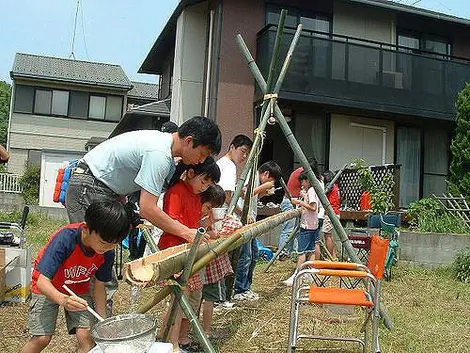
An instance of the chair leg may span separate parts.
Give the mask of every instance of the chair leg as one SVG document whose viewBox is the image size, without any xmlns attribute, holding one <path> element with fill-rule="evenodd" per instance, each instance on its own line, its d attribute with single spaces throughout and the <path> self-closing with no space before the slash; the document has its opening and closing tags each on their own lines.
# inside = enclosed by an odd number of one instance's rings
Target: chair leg
<svg viewBox="0 0 470 353">
<path fill-rule="evenodd" d="M 379 308 L 374 308 L 374 310 L 372 318 L 372 336 L 373 352 L 376 353 L 380 353 L 381 351 L 379 337 L 379 325 L 380 315 L 378 309 Z"/>
<path fill-rule="evenodd" d="M 300 305 L 297 301 L 298 297 L 299 287 L 297 278 L 295 278 L 294 283 L 292 289 L 291 304 L 290 317 L 289 332 L 287 353 L 293 353 L 297 344 L 297 337 L 298 325 Z"/>
</svg>

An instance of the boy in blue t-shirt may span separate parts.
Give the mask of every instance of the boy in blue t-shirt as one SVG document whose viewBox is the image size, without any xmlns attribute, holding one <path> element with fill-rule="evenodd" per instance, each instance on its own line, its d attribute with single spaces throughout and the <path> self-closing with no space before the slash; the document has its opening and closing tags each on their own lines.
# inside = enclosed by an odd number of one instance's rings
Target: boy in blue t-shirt
<svg viewBox="0 0 470 353">
<path fill-rule="evenodd" d="M 64 307 L 68 333 L 77 335 L 78 345 L 78 353 L 87 352 L 95 346 L 90 333 L 90 327 L 94 319 L 86 310 L 88 305 L 92 305 L 92 299 L 90 295 L 90 278 L 95 277 L 93 298 L 96 311 L 105 318 L 106 296 L 104 283 L 111 280 L 115 246 L 123 240 L 130 230 L 132 215 L 131 210 L 126 208 L 122 203 L 113 199 L 101 198 L 93 201 L 87 209 L 85 215 L 85 222 L 68 225 L 58 230 L 40 252 L 34 264 L 31 289 L 32 293 L 29 314 L 29 330 L 32 337 L 22 350 L 23 353 L 40 352 L 49 344 L 55 331 L 59 307 Z M 62 285 L 67 285 L 77 296 L 70 296 Z"/>
</svg>

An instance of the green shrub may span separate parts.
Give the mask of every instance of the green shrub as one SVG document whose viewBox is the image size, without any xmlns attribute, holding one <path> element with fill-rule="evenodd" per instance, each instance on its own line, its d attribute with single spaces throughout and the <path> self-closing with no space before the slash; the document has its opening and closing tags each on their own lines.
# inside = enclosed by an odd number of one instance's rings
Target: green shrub
<svg viewBox="0 0 470 353">
<path fill-rule="evenodd" d="M 457 195 L 460 194 L 470 197 L 470 173 L 468 173 L 470 166 L 470 85 L 468 82 L 466 86 L 459 94 L 457 100 L 457 124 L 454 136 L 451 145 L 450 182 L 449 188 L 452 193 Z"/>
<path fill-rule="evenodd" d="M 454 261 L 453 266 L 453 271 L 456 278 L 461 281 L 467 283 L 470 279 L 470 250 L 466 249 L 468 250 L 462 252 L 457 255 Z"/>
<path fill-rule="evenodd" d="M 370 168 L 365 165 L 365 161 L 362 159 L 358 159 L 353 162 L 353 167 L 356 171 L 358 175 L 358 182 L 363 190 L 369 192 L 371 197 L 371 207 L 374 214 L 383 214 L 393 209 L 394 205 L 393 200 L 393 190 L 394 182 L 393 175 L 387 173 L 380 182 L 380 184 L 375 180 Z"/>
<path fill-rule="evenodd" d="M 407 218 L 411 229 L 422 232 L 447 233 L 451 233 L 464 234 L 469 232 L 464 222 L 459 218 L 446 211 L 439 201 L 432 197 L 428 198 L 425 198 L 410 204 L 407 213 Z"/>
<path fill-rule="evenodd" d="M 20 179 L 20 184 L 22 188 L 22 195 L 25 203 L 27 204 L 34 205 L 39 203 L 39 197 L 40 175 L 40 166 L 30 166 L 32 167 L 27 167 L 23 175 Z"/>
</svg>

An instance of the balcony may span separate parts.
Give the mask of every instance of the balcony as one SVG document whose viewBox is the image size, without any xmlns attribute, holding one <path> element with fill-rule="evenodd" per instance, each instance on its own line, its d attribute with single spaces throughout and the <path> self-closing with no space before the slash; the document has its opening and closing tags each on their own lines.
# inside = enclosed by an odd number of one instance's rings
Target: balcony
<svg viewBox="0 0 470 353">
<path fill-rule="evenodd" d="M 400 48 L 395 45 L 312 31 L 304 31 L 301 36 L 280 94 L 281 98 L 352 108 L 448 120 L 455 121 L 455 105 L 457 94 L 470 79 L 470 60 L 424 52 L 415 53 L 408 48 Z M 257 63 L 266 78 L 275 40 L 276 26 L 270 25 L 258 33 Z M 294 35 L 294 29 L 286 27 L 281 46 L 281 60 L 283 60 Z"/>
</svg>

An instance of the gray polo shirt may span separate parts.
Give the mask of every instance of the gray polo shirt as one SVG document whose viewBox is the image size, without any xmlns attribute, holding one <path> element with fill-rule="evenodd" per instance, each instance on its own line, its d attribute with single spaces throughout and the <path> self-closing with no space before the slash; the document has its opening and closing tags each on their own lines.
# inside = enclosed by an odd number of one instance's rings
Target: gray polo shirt
<svg viewBox="0 0 470 353">
<path fill-rule="evenodd" d="M 127 195 L 139 190 L 143 189 L 156 196 L 160 195 L 165 181 L 173 175 L 175 168 L 171 149 L 173 141 L 172 135 L 155 130 L 141 130 L 124 133 L 103 142 L 86 154 L 83 159 L 88 165 L 94 176 L 119 195 Z"/>
</svg>

